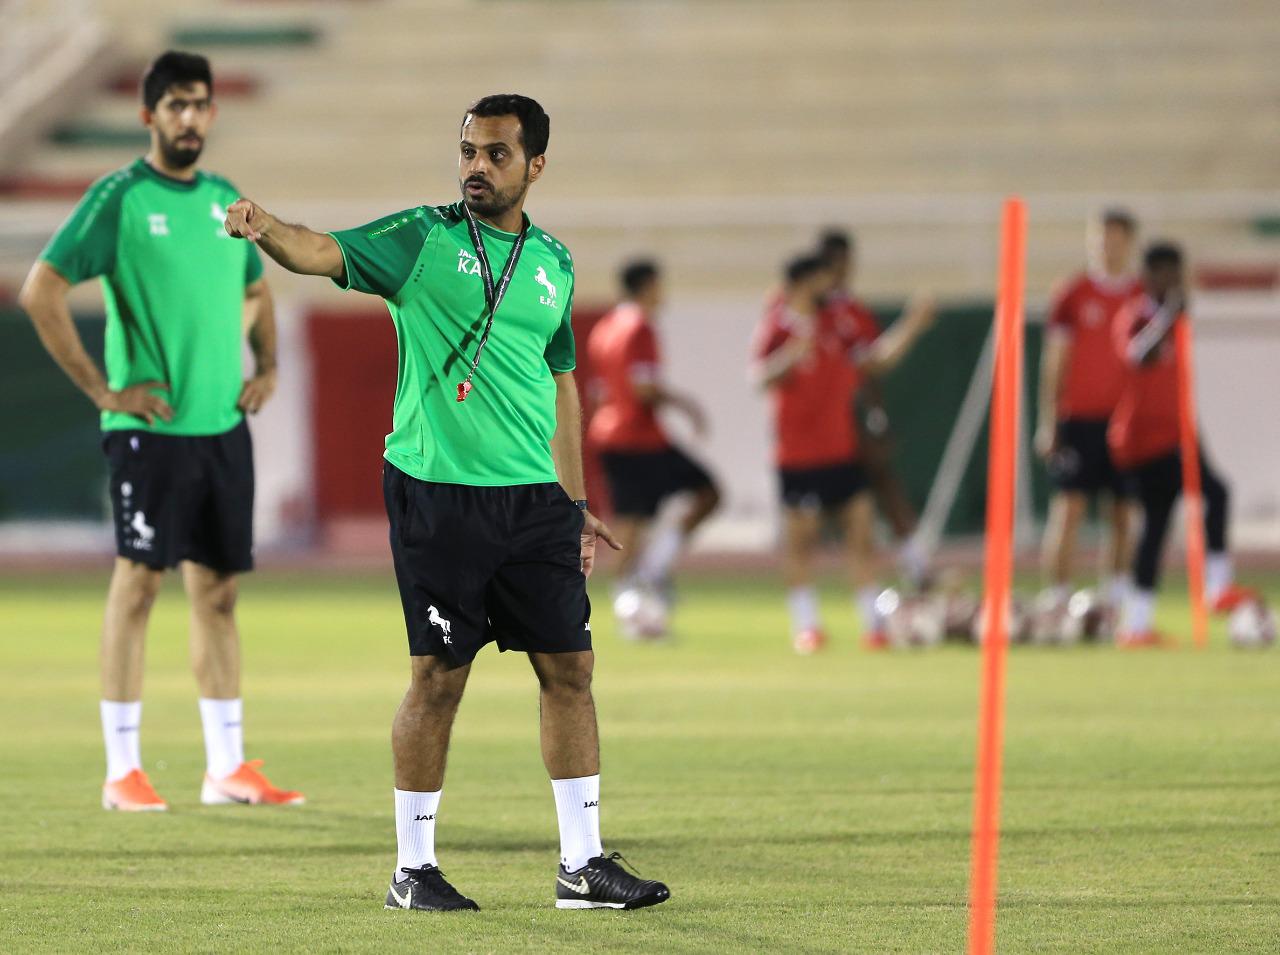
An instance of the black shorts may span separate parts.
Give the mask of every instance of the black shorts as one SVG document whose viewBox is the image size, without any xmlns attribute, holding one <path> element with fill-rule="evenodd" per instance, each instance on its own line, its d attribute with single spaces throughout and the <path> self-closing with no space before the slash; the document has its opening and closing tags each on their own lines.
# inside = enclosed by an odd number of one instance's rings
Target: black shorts
<svg viewBox="0 0 1280 955">
<path fill-rule="evenodd" d="M 222 572 L 244 572 L 253 568 L 253 524 L 254 472 L 252 442 L 247 424 L 243 422 L 221 435 L 203 436 L 164 435 L 141 430 L 107 431 L 102 440 L 109 467 L 110 492 L 118 555 L 154 569 L 167 569 L 186 559 Z"/>
<path fill-rule="evenodd" d="M 813 468 L 795 469 L 779 468 L 781 497 L 784 505 L 790 508 L 834 508 L 842 506 L 869 488 L 867 478 L 862 465 L 854 460 L 842 463 Z"/>
<path fill-rule="evenodd" d="M 661 450 L 638 452 L 602 452 L 600 458 L 608 486 L 614 512 L 620 516 L 635 517 L 653 517 L 664 499 L 678 493 L 714 487 L 714 480 L 702 466 L 678 448 L 669 447 Z"/>
<path fill-rule="evenodd" d="M 1113 463 L 1107 441 L 1108 422 L 1104 419 L 1066 419 L 1056 425 L 1057 447 L 1047 463 L 1052 484 L 1060 491 L 1083 492 L 1092 495 L 1107 492 L 1117 497 L 1127 496 L 1129 486 Z"/>
<path fill-rule="evenodd" d="M 453 667 L 469 664 L 484 645 L 495 641 L 501 650 L 547 653 L 591 650 L 590 607 L 581 566 L 580 537 L 585 517 L 558 483 L 486 487 L 420 481 L 384 461 L 384 497 L 390 525 L 390 542 L 412 656 L 437 656 Z"/>
</svg>

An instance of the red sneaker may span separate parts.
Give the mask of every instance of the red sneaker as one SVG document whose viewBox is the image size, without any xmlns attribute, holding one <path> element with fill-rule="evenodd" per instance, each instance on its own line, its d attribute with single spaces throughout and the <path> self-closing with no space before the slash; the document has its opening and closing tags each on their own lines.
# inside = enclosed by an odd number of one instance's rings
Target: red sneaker
<svg viewBox="0 0 1280 955">
<path fill-rule="evenodd" d="M 827 644 L 827 635 L 819 628 L 811 628 L 797 632 L 793 638 L 792 645 L 796 653 L 802 655 L 812 655 L 821 650 Z"/>
<path fill-rule="evenodd" d="M 863 638 L 862 642 L 864 650 L 873 651 L 880 651 L 889 649 L 890 645 L 890 640 L 887 632 L 881 629 L 877 629 L 866 634 Z"/>
<path fill-rule="evenodd" d="M 231 803 L 283 805 L 299 805 L 306 801 L 300 792 L 277 789 L 259 770 L 264 761 L 257 759 L 242 763 L 235 772 L 224 778 L 216 780 L 205 774 L 201 795 L 201 802 L 206 805 L 214 805 Z"/>
<path fill-rule="evenodd" d="M 1217 614 L 1227 615 L 1241 605 L 1250 602 L 1261 602 L 1261 596 L 1256 590 L 1233 583 L 1223 590 L 1210 605 L 1211 611 Z"/>
<path fill-rule="evenodd" d="M 151 785 L 147 776 L 141 769 L 135 769 L 118 780 L 104 783 L 102 793 L 102 805 L 104 809 L 135 812 L 148 811 L 166 811 L 168 806 Z"/>
<path fill-rule="evenodd" d="M 1152 629 L 1147 631 L 1121 633 L 1116 639 L 1115 644 L 1118 649 L 1158 649 L 1171 648 L 1175 643 Z"/>
</svg>

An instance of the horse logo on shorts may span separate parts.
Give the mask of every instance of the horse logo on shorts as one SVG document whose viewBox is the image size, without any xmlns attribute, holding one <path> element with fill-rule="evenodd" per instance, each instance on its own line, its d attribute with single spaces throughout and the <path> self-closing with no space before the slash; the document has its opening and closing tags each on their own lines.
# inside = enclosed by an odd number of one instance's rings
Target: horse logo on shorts
<svg viewBox="0 0 1280 955">
<path fill-rule="evenodd" d="M 444 644 L 451 644 L 451 622 L 441 616 L 437 608 L 433 605 L 429 606 L 428 615 L 429 624 L 434 625 L 439 627 L 442 633 Z"/>
</svg>

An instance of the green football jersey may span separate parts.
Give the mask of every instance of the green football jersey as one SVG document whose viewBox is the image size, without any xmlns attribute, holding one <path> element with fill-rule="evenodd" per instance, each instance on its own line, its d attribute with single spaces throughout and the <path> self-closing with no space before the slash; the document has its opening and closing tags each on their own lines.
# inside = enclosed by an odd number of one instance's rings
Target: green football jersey
<svg viewBox="0 0 1280 955">
<path fill-rule="evenodd" d="M 570 253 L 553 237 L 529 223 L 525 245 L 495 319 L 467 400 L 456 401 L 458 386 L 470 369 L 487 315 L 481 272 L 461 204 L 406 210 L 354 229 L 332 233 L 344 256 L 346 282 L 338 284 L 385 298 L 400 344 L 392 431 L 386 438 L 386 459 L 410 476 L 427 481 L 482 486 L 516 485 L 557 481 L 550 445 L 556 426 L 554 373 L 569 372 L 576 366 L 571 316 L 574 275 Z M 477 222 L 496 283 L 517 236 Z"/>
<path fill-rule="evenodd" d="M 225 207 L 239 198 L 237 190 L 225 179 L 202 171 L 190 183 L 165 176 L 140 159 L 94 183 L 40 256 L 73 285 L 95 276 L 102 279 L 106 310 L 105 359 L 108 384 L 114 391 L 147 380 L 163 381 L 171 390 L 162 394 L 174 408 L 173 421 L 148 424 L 142 419 L 116 412 L 102 412 L 101 425 L 104 430 L 139 429 L 174 435 L 215 435 L 234 429 L 243 416 L 236 406 L 242 386 L 243 304 L 246 287 L 262 276 L 262 262 L 254 244 L 231 239 L 224 230 Z"/>
</svg>

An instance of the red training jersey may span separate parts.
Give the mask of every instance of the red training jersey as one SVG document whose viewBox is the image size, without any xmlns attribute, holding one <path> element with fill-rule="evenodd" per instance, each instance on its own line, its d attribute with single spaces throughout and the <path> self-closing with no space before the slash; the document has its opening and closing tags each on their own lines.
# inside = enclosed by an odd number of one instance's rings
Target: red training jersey
<svg viewBox="0 0 1280 955">
<path fill-rule="evenodd" d="M 1114 461 L 1120 469 L 1129 469 L 1178 450 L 1180 437 L 1178 406 L 1178 382 L 1173 331 L 1166 335 L 1146 364 L 1136 364 L 1126 355 L 1130 342 L 1151 320 L 1158 307 L 1151 298 L 1144 296 L 1133 301 L 1116 315 L 1113 330 L 1113 350 L 1123 363 L 1124 372 L 1120 397 L 1108 427 L 1108 443 Z M 1186 315 L 1181 315 L 1176 321 L 1186 321 Z"/>
<path fill-rule="evenodd" d="M 773 415 L 776 465 L 789 469 L 803 469 L 829 466 L 857 459 L 858 450 L 853 404 L 861 379 L 853 354 L 859 343 L 849 326 L 834 309 L 823 309 L 813 318 L 794 313 L 779 296 L 769 304 L 752 346 L 753 359 L 760 362 L 797 337 L 812 336 L 813 344 L 808 355 L 770 387 Z"/>
<path fill-rule="evenodd" d="M 822 309 L 829 313 L 837 331 L 841 336 L 854 343 L 855 353 L 871 344 L 882 332 L 881 326 L 870 309 L 845 291 L 837 291 L 827 298 Z"/>
<path fill-rule="evenodd" d="M 1070 346 L 1058 397 L 1057 420 L 1076 418 L 1089 419 L 1106 419 L 1112 414 L 1119 399 L 1125 371 L 1112 339 L 1112 322 L 1118 311 L 1129 301 L 1141 293 L 1141 282 L 1136 277 L 1110 278 L 1085 273 L 1079 275 L 1058 293 L 1051 307 L 1048 328 L 1050 334 L 1065 334 L 1069 339 Z"/>
<path fill-rule="evenodd" d="M 592 396 L 598 403 L 587 429 L 588 440 L 600 451 L 650 451 L 666 449 L 670 443 L 653 406 L 642 401 L 636 393 L 636 385 L 656 382 L 659 376 L 660 354 L 656 334 L 644 311 L 635 303 L 622 303 L 598 321 L 588 336 L 587 353 L 592 376 L 590 386 Z"/>
</svg>

